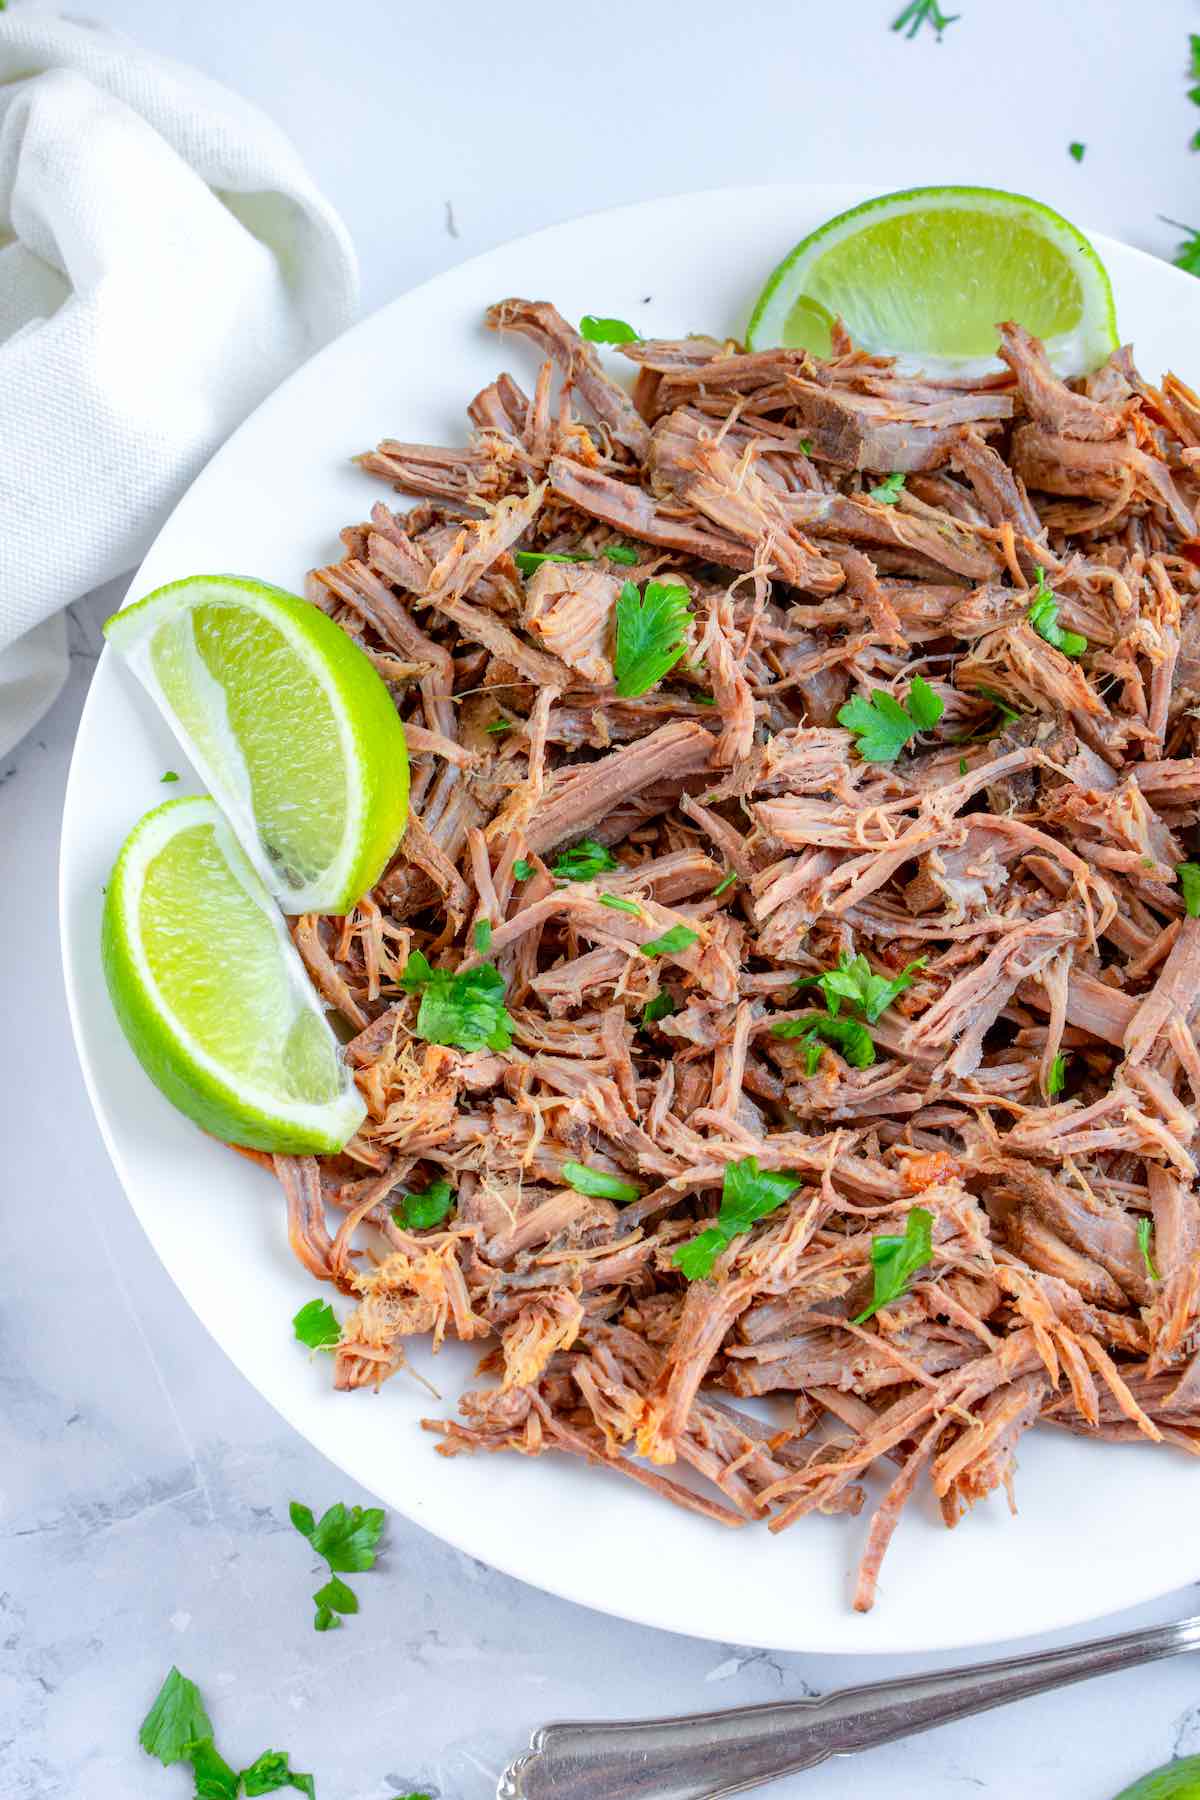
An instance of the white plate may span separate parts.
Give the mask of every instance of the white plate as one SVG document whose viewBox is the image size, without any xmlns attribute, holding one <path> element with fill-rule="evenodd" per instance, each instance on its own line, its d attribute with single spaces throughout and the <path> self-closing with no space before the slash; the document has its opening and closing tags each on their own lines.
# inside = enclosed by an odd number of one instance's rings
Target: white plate
<svg viewBox="0 0 1200 1800">
<path fill-rule="evenodd" d="M 863 1619 L 849 1609 L 849 1591 L 867 1520 L 809 1518 L 777 1538 L 759 1526 L 732 1533 L 672 1508 L 616 1477 L 560 1458 L 438 1457 L 417 1422 L 424 1413 L 450 1411 L 477 1353 L 413 1356 L 447 1398 L 442 1409 L 401 1373 L 378 1394 L 335 1395 L 324 1359 L 312 1362 L 292 1339 L 290 1317 L 315 1290 L 286 1247 L 282 1198 L 272 1179 L 201 1135 L 157 1094 L 126 1047 L 107 1000 L 98 953 L 101 890 L 118 847 L 138 815 L 163 800 L 162 771 L 184 767 L 179 749 L 139 688 L 106 650 L 83 713 L 68 789 L 62 842 L 61 903 L 66 985 L 80 1059 L 100 1128 L 134 1211 L 188 1302 L 241 1371 L 306 1438 L 391 1507 L 487 1563 L 572 1600 L 653 1625 L 724 1641 L 791 1650 L 907 1652 L 958 1647 L 1073 1625 L 1164 1592 L 1200 1574 L 1193 1530 L 1200 1478 L 1188 1459 L 1164 1449 L 1093 1446 L 1044 1428 L 1022 1440 L 1016 1519 L 996 1495 L 948 1534 L 925 1499 L 910 1506 L 887 1558 L 876 1611 Z M 627 318 L 648 335 L 739 332 L 763 277 L 804 232 L 865 193 L 840 187 L 731 190 L 655 202 L 558 226 L 470 261 L 394 302 L 325 350 L 264 403 L 203 471 L 159 536 L 130 590 L 133 599 L 174 578 L 217 570 L 255 575 L 300 591 L 306 570 L 340 555 L 337 533 L 388 492 L 347 460 L 385 435 L 438 443 L 464 440 L 466 401 L 504 366 L 528 383 L 535 358 L 519 341 L 501 341 L 481 328 L 484 305 L 508 295 L 552 298 L 570 319 L 590 311 Z M 1200 286 L 1150 257 L 1097 236 L 1115 283 L 1122 327 L 1150 378 L 1174 363 L 1185 379 L 1200 373 Z"/>
</svg>

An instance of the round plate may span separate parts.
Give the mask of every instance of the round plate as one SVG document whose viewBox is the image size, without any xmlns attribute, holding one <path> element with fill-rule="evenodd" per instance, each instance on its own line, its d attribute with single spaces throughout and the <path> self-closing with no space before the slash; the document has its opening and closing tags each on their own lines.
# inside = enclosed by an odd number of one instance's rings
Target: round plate
<svg viewBox="0 0 1200 1800">
<path fill-rule="evenodd" d="M 451 1412 L 478 1354 L 451 1345 L 436 1360 L 414 1343 L 411 1360 L 445 1396 L 440 1404 L 402 1372 L 379 1393 L 334 1394 L 325 1358 L 310 1359 L 292 1337 L 291 1316 L 317 1290 L 287 1250 L 282 1197 L 272 1178 L 198 1132 L 155 1091 L 128 1050 L 107 999 L 98 951 L 102 888 L 126 831 L 163 796 L 162 772 L 186 767 L 175 742 L 130 674 L 105 651 L 84 709 L 68 786 L 62 839 L 61 918 L 67 992 L 79 1055 L 99 1126 L 131 1204 L 182 1294 L 238 1368 L 299 1432 L 389 1506 L 485 1562 L 569 1599 L 655 1626 L 757 1647 L 834 1652 L 944 1650 L 1072 1625 L 1163 1593 L 1200 1574 L 1193 1547 L 1198 1475 L 1186 1457 L 1164 1449 L 1089 1444 L 1046 1428 L 1022 1440 L 1016 1518 L 997 1494 L 947 1533 L 926 1492 L 908 1508 L 886 1561 L 876 1610 L 860 1618 L 848 1603 L 867 1518 L 807 1518 L 777 1538 L 760 1526 L 731 1532 L 667 1505 L 617 1476 L 553 1456 L 438 1457 L 420 1417 Z M 741 332 L 759 284 L 793 243 L 832 213 L 867 196 L 860 188 L 806 186 L 721 191 L 643 204 L 558 226 L 472 260 L 395 301 L 324 350 L 273 394 L 214 457 L 169 519 L 133 583 L 131 599 L 192 572 L 234 571 L 301 591 L 306 570 L 341 555 L 337 533 L 388 492 L 348 460 L 386 435 L 436 443 L 464 442 L 466 401 L 506 366 L 527 386 L 536 362 L 531 348 L 482 329 L 484 306 L 509 294 L 552 298 L 569 319 L 588 311 L 627 318 L 646 336 Z M 1114 281 L 1122 327 L 1151 379 L 1170 366 L 1195 374 L 1200 286 L 1153 258 L 1097 236 Z"/>
</svg>

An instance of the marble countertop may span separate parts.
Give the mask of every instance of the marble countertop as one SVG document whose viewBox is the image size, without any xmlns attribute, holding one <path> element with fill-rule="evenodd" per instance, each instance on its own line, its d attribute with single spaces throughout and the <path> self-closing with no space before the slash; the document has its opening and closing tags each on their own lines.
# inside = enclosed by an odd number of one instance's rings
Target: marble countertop
<svg viewBox="0 0 1200 1800">
<path fill-rule="evenodd" d="M 225 1753 L 246 1763 L 269 1743 L 315 1773 L 320 1800 L 379 1800 L 421 1789 L 442 1800 L 491 1800 L 500 1769 L 546 1719 L 698 1710 L 816 1692 L 916 1667 L 916 1660 L 787 1656 L 669 1636 L 585 1612 L 492 1572 L 396 1518 L 379 1569 L 357 1580 L 363 1612 L 334 1635 L 311 1631 L 311 1557 L 287 1520 L 287 1501 L 368 1500 L 269 1410 L 200 1327 L 149 1250 L 110 1169 L 78 1076 L 59 978 L 55 894 L 57 835 L 71 743 L 98 652 L 98 623 L 122 596 L 120 583 L 71 609 L 71 680 L 49 717 L 0 767 L 0 934 L 9 951 L 0 1062 L 8 1166 L 0 1279 L 0 1795 L 6 1800 L 110 1800 L 191 1792 L 180 1770 L 163 1772 L 136 1749 L 137 1724 L 172 1661 L 202 1684 Z M 1186 30 L 1199 22 L 1189 1 L 1068 0 L 1051 16 L 1036 0 L 964 0 L 943 44 L 888 34 L 899 0 L 760 6 L 753 38 L 735 36 L 736 17 L 710 0 L 575 10 L 532 0 L 506 11 L 469 0 L 448 12 L 374 0 L 257 0 L 230 23 L 189 0 L 103 0 L 110 23 L 245 90 L 286 125 L 348 221 L 361 249 L 367 307 L 491 244 L 554 219 L 650 194 L 758 179 L 838 176 L 890 186 L 931 179 L 987 181 L 1037 192 L 1086 222 L 1163 253 L 1176 236 L 1157 214 L 1200 222 L 1186 85 Z M 1181 1659 L 991 1715 L 772 1786 L 768 1795 L 947 1800 L 972 1792 L 1033 1800 L 1103 1800 L 1170 1754 L 1200 1751 L 1200 1688 L 1192 1661 Z M 1110 1623 L 1114 1629 L 1200 1610 L 1190 1589 Z M 1089 143 L 1082 166 L 1066 157 L 1071 138 Z M 715 81 L 724 103 L 692 102 Z"/>
</svg>

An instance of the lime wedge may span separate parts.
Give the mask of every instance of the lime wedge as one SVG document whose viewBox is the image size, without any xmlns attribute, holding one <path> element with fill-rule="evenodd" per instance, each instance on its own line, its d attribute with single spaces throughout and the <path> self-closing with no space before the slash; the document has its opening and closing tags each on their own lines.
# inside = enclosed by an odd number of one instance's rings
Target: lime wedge
<svg viewBox="0 0 1200 1800">
<path fill-rule="evenodd" d="M 292 594 L 256 581 L 225 576 L 196 576 L 162 588 L 108 620 L 104 630 L 159 706 L 233 827 L 250 861 L 286 912 L 346 913 L 378 877 L 394 852 L 407 818 L 408 766 L 403 729 L 386 687 L 366 655 L 323 612 Z"/>
<path fill-rule="evenodd" d="M 142 1066 L 167 1098 L 210 1133 L 227 1141 L 275 1152 L 338 1151 L 365 1116 L 365 1108 L 280 914 L 213 801 L 204 796 L 171 801 L 146 815 L 130 832 L 110 877 L 102 924 L 102 955 L 109 991 L 122 1028 Z"/>
<path fill-rule="evenodd" d="M 1109 276 L 1093 247 L 1072 223 L 1036 200 L 1003 191 L 968 187 L 930 187 L 878 197 L 837 216 L 804 239 L 773 272 L 756 304 L 746 335 L 753 351 L 784 345 L 829 354 L 831 321 L 839 315 L 857 344 L 873 352 L 897 354 L 904 369 L 975 374 L 999 369 L 997 324 L 1014 319 L 1044 342 L 1052 365 L 1062 377 L 1087 373 L 1103 362 L 1119 342 Z"/>
</svg>

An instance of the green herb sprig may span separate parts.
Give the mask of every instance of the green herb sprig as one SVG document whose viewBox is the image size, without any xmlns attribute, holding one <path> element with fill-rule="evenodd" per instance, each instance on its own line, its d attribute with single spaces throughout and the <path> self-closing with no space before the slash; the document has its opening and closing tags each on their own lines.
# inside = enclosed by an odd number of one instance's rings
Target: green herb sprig
<svg viewBox="0 0 1200 1800">
<path fill-rule="evenodd" d="M 339 1577 L 342 1573 L 368 1571 L 375 1565 L 377 1546 L 385 1525 L 385 1512 L 378 1508 L 346 1507 L 345 1503 L 335 1503 L 316 1521 L 310 1508 L 293 1500 L 288 1508 L 291 1522 L 328 1566 L 331 1579 L 312 1596 L 317 1609 L 313 1628 L 321 1633 L 340 1626 L 342 1616 L 358 1612 L 357 1596 Z"/>
<path fill-rule="evenodd" d="M 1200 917 L 1200 863 L 1186 862 L 1177 866 L 1176 873 L 1180 884 L 1186 915 L 1190 917 Z"/>
<path fill-rule="evenodd" d="M 1151 1247 L 1153 1227 L 1151 1218 L 1144 1216 L 1138 1219 L 1136 1230 L 1138 1246 L 1148 1278 L 1153 1281 L 1161 1281 L 1161 1276 L 1153 1258 Z"/>
<path fill-rule="evenodd" d="M 550 868 L 556 878 L 569 881 L 584 881 L 593 879 L 598 875 L 614 871 L 620 867 L 618 860 L 606 846 L 592 838 L 584 838 L 571 848 L 561 854 Z"/>
<path fill-rule="evenodd" d="M 625 321 L 618 318 L 596 316 L 588 314 L 581 318 L 579 326 L 580 335 L 588 342 L 615 345 L 641 341 L 639 333 Z"/>
<path fill-rule="evenodd" d="M 623 698 L 637 697 L 649 691 L 681 660 L 686 650 L 686 630 L 692 622 L 689 591 L 679 584 L 665 584 L 648 580 L 642 593 L 632 581 L 623 583 L 616 605 L 616 643 L 614 665 L 616 693 Z"/>
<path fill-rule="evenodd" d="M 896 471 L 886 477 L 884 481 L 869 491 L 869 497 L 882 504 L 891 506 L 896 504 L 904 487 L 906 478 L 904 472 Z"/>
<path fill-rule="evenodd" d="M 487 1048 L 498 1052 L 511 1048 L 512 1020 L 504 1005 L 505 982 L 493 964 L 484 962 L 471 969 L 457 973 L 431 967 L 422 952 L 412 951 L 399 982 L 406 991 L 421 994 L 414 1034 L 425 1041 L 475 1051 Z"/>
<path fill-rule="evenodd" d="M 910 686 L 907 709 L 890 694 L 882 690 L 874 690 L 869 700 L 857 693 L 838 710 L 837 721 L 855 734 L 859 756 L 863 761 L 886 762 L 894 761 L 900 751 L 918 732 L 930 729 L 938 723 L 945 710 L 944 702 L 920 675 L 915 675 Z"/>
<path fill-rule="evenodd" d="M 1056 597 L 1046 583 L 1044 567 L 1036 566 L 1037 583 L 1027 614 L 1028 621 L 1042 638 L 1071 658 L 1079 658 L 1088 647 L 1088 639 L 1081 634 L 1064 629 L 1058 625 L 1058 605 Z"/>
<path fill-rule="evenodd" d="M 429 1229 L 441 1223 L 448 1215 L 454 1204 L 454 1190 L 449 1180 L 442 1178 L 432 1182 L 420 1193 L 404 1192 L 392 1211 L 393 1222 L 404 1229 L 415 1230 Z"/>
<path fill-rule="evenodd" d="M 573 1189 L 590 1197 L 606 1198 L 625 1203 L 638 1199 L 642 1191 L 639 1187 L 607 1172 L 573 1161 L 562 1163 L 562 1177 Z"/>
<path fill-rule="evenodd" d="M 139 1743 L 144 1750 L 168 1767 L 186 1761 L 193 1769 L 196 1800 L 236 1800 L 241 1793 L 253 1798 L 289 1787 L 315 1800 L 314 1776 L 292 1770 L 287 1753 L 267 1749 L 248 1767 L 236 1772 L 216 1749 L 212 1724 L 196 1685 L 172 1666 L 139 1730 Z"/>
<path fill-rule="evenodd" d="M 292 1321 L 296 1339 L 312 1350 L 336 1348 L 341 1338 L 341 1328 L 331 1306 L 321 1299 L 313 1299 L 299 1309 Z"/>
<path fill-rule="evenodd" d="M 870 1254 L 874 1278 L 874 1291 L 871 1303 L 853 1321 L 855 1325 L 864 1323 L 885 1305 L 903 1295 L 916 1271 L 932 1261 L 932 1238 L 933 1216 L 926 1208 L 914 1207 L 909 1211 L 903 1236 L 888 1234 L 875 1235 L 872 1240 Z"/>
<path fill-rule="evenodd" d="M 689 1281 L 706 1277 L 710 1274 L 717 1255 L 736 1237 L 748 1232 L 757 1221 L 771 1214 L 792 1197 L 802 1184 L 801 1177 L 790 1171 L 762 1171 L 755 1156 L 726 1164 L 723 1180 L 722 1196 L 716 1224 L 677 1247 L 672 1260 Z"/>
<path fill-rule="evenodd" d="M 909 40 L 914 39 L 923 24 L 928 24 L 935 31 L 937 40 L 941 43 L 943 31 L 952 23 L 957 21 L 961 15 L 944 15 L 936 0 L 911 0 L 894 21 L 890 29 L 897 32 L 902 31 Z"/>
</svg>

